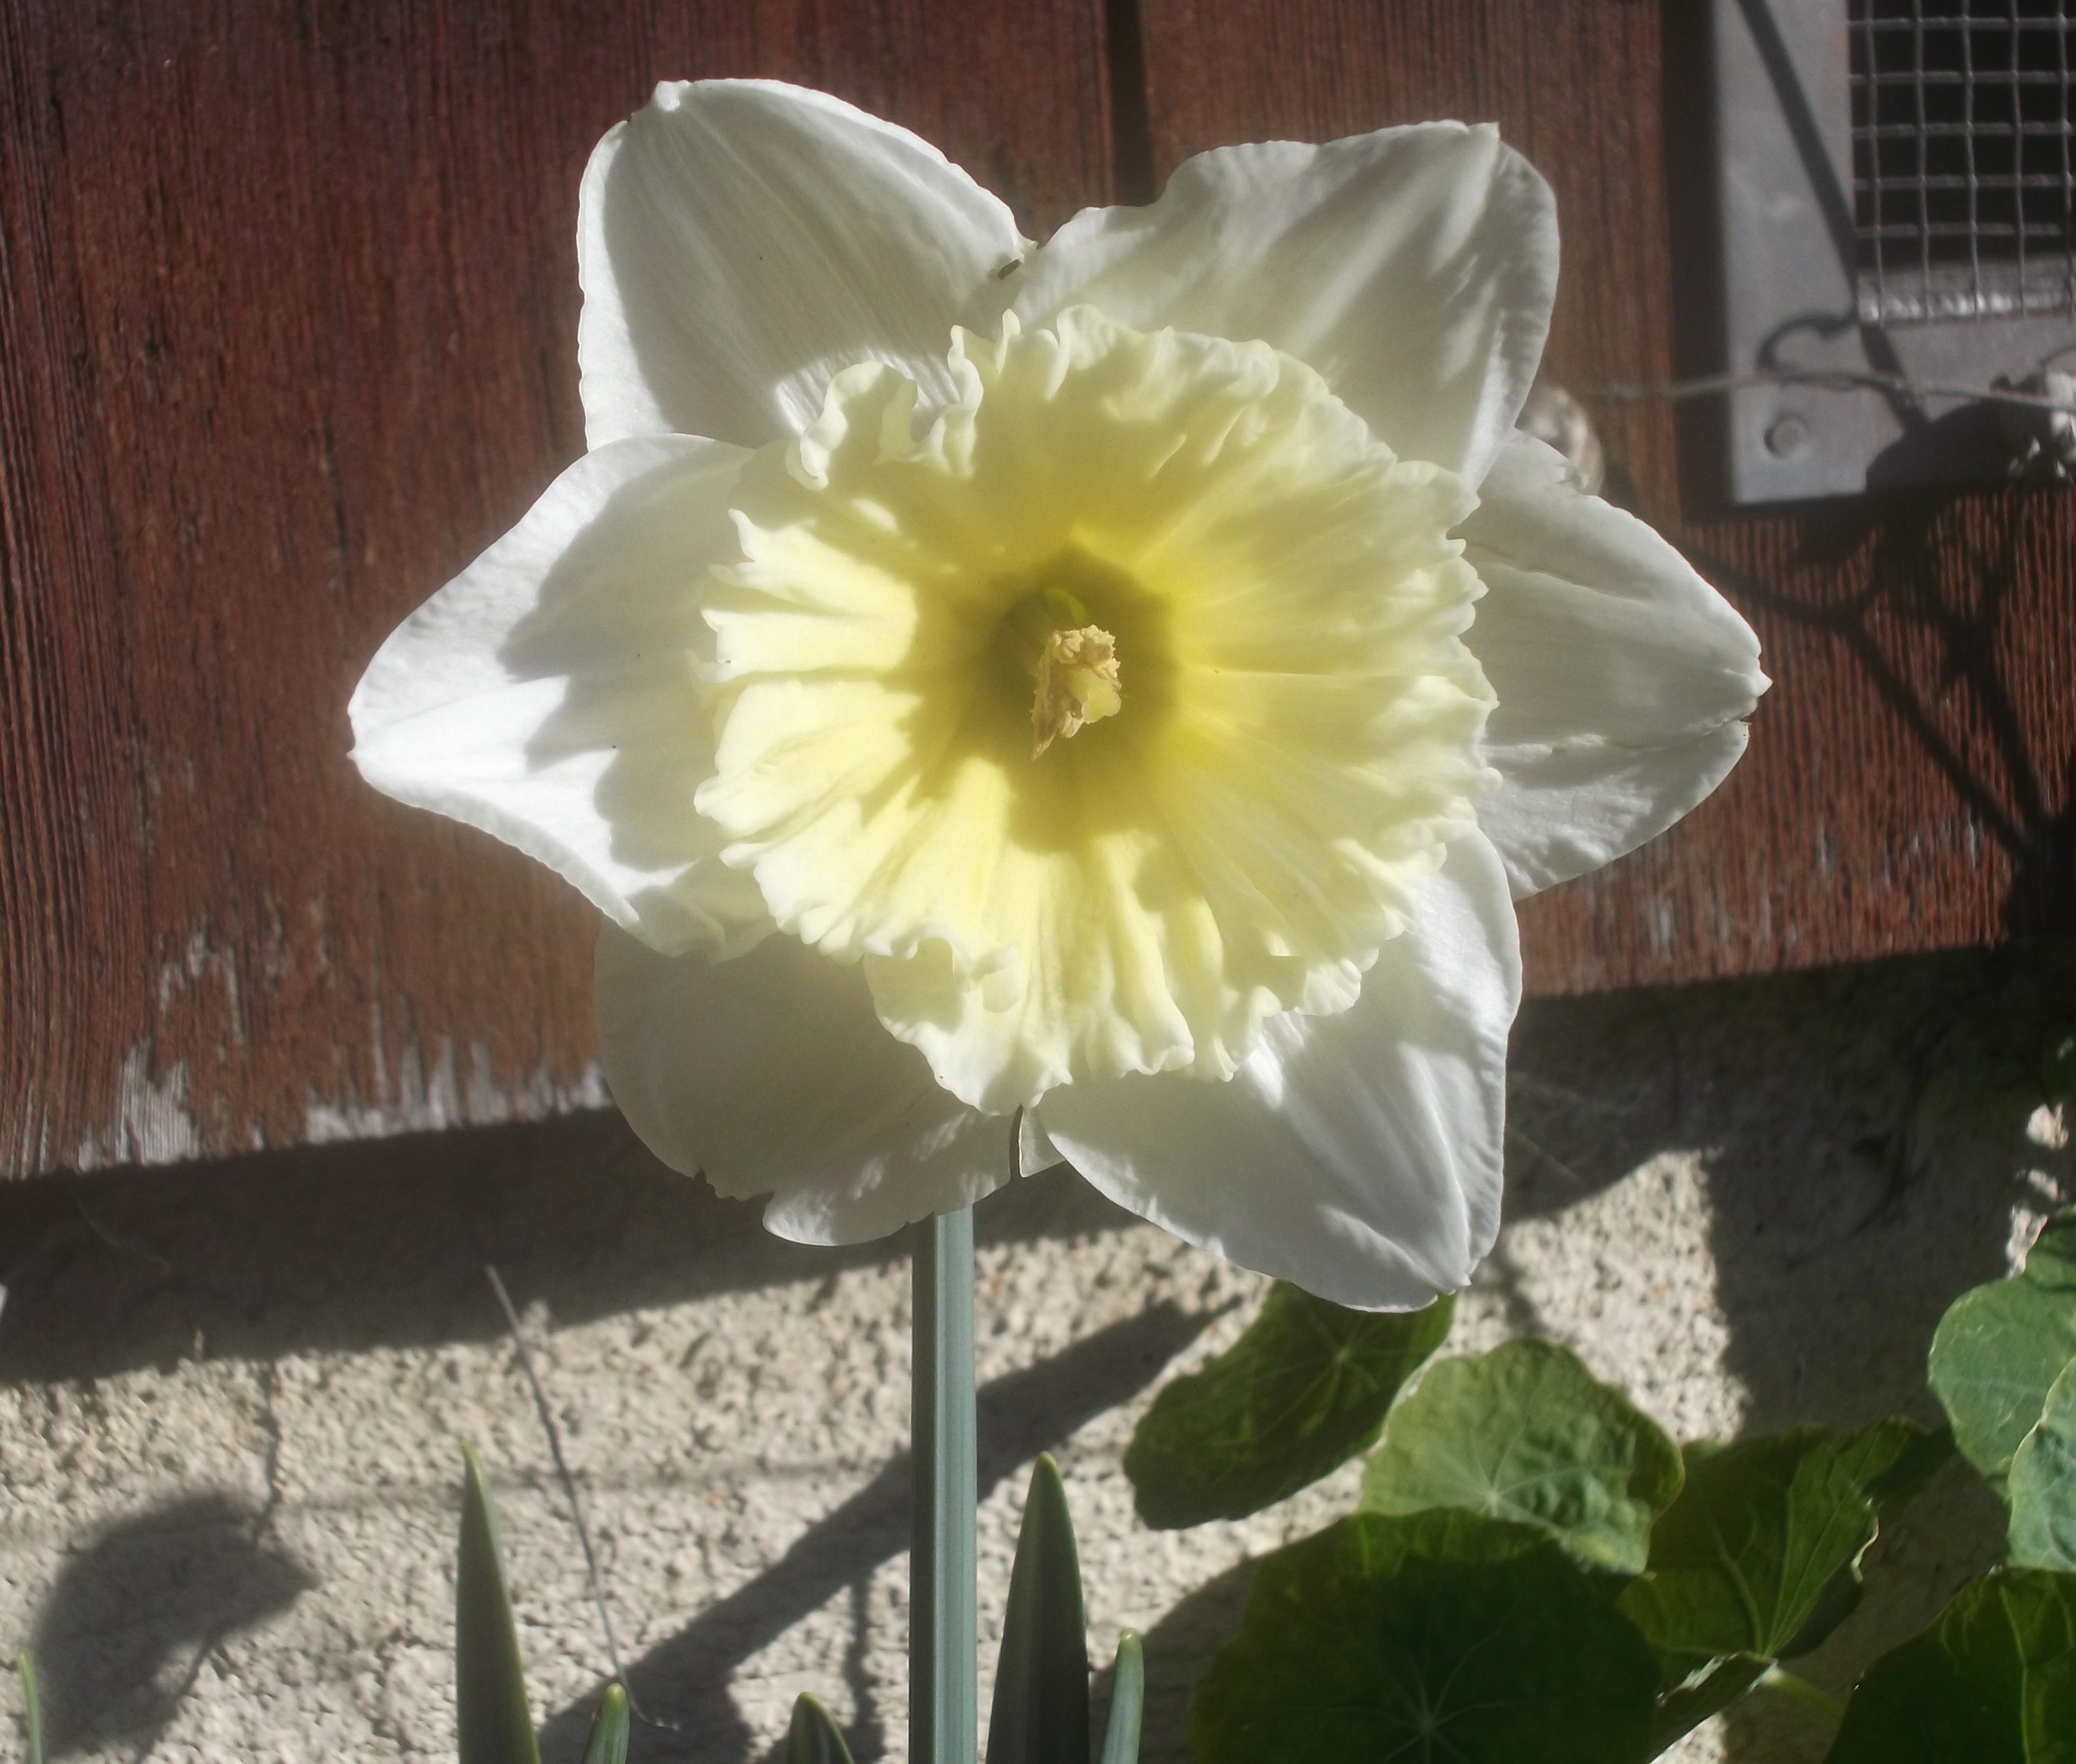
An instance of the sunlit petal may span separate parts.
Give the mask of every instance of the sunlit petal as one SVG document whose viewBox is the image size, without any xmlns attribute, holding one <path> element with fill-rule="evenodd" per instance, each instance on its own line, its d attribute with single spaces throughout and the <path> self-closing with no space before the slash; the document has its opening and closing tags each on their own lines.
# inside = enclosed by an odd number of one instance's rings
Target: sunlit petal
<svg viewBox="0 0 2076 1764">
<path fill-rule="evenodd" d="M 695 786 L 712 765 L 712 713 L 697 676 L 712 638 L 700 615 L 700 590 L 712 563 L 737 554 L 728 511 L 745 454 L 722 443 L 669 436 L 625 442 L 587 454 L 561 475 L 514 528 L 401 625 L 374 658 L 351 700 L 355 762 L 367 781 L 392 796 L 486 829 L 557 870 L 611 918 L 661 949 L 741 948 L 770 923 L 753 884 L 720 863 L 720 832 L 693 808 Z"/>
<path fill-rule="evenodd" d="M 1382 948 L 1353 1008 L 1333 1016 L 1279 1016 L 1235 1079 L 1219 1085 L 1160 1076 L 1069 1086 L 1048 1094 L 1037 1112 L 1048 1143 L 1107 1196 L 1175 1234 L 1240 1264 L 1355 1308 L 1410 1309 L 1464 1285 L 1497 1235 L 1501 1186 L 1506 1040 L 1521 990 L 1517 934 L 1504 871 L 1488 841 L 1473 833 L 1451 845 L 1447 865 L 1419 893 L 1408 934 Z"/>
<path fill-rule="evenodd" d="M 754 446 L 801 430 L 820 411 L 828 381 L 839 368 L 868 358 L 898 363 L 936 399 L 950 392 L 943 376 L 945 342 L 953 323 L 991 324 L 1008 296 L 1003 276 L 1027 250 L 1007 207 L 920 138 L 824 94 L 766 81 L 659 85 L 652 102 L 601 140 L 584 175 L 579 216 L 579 272 L 585 297 L 578 337 L 588 439 L 593 447 L 623 437 L 678 430 Z"/>
<path fill-rule="evenodd" d="M 1525 401 L 1541 355 L 1555 295 L 1558 251 L 1554 201 L 1545 181 L 1490 127 L 1435 123 L 1389 129 L 1318 145 L 1274 142 L 1217 149 L 1184 161 L 1151 207 L 1086 210 L 1062 228 L 1034 258 L 1015 309 L 1026 323 L 1046 323 L 1061 309 L 1084 301 L 1140 330 L 1165 326 L 1239 340 L 1261 339 L 1314 367 L 1381 442 L 1401 457 L 1435 462 L 1477 486 Z"/>
<path fill-rule="evenodd" d="M 1603 865 L 1663 832 L 1714 790 L 1745 749 L 1746 719 L 1767 687 L 1753 631 L 1667 542 L 1638 519 L 1576 489 L 1560 456 L 1540 442 L 1517 435 L 1487 476 L 1480 508 L 1459 529 L 1488 591 L 1467 641 L 1482 661 L 1498 698 L 1486 731 L 1487 753 L 1505 782 L 1477 805 L 1480 824 L 1502 853 L 1518 898 Z"/>
</svg>

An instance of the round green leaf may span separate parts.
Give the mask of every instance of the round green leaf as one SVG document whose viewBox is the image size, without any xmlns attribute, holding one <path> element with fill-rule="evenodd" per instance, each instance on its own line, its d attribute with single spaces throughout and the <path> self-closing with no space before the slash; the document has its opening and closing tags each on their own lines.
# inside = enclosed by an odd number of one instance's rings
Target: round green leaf
<svg viewBox="0 0 2076 1764">
<path fill-rule="evenodd" d="M 1997 1571 L 1965 1587 L 1929 1630 L 1876 1661 L 1853 1695 L 1826 1764 L 2076 1764 L 2076 1577 L 2024 1568 Z"/>
<path fill-rule="evenodd" d="M 1401 1384 L 1446 1338 L 1453 1314 L 1453 1295 L 1413 1314 L 1351 1311 L 1279 1281 L 1273 1286 L 1257 1318 L 1233 1347 L 1199 1372 L 1177 1380 L 1164 1389 L 1136 1430 L 1123 1462 L 1142 1520 L 1156 1529 L 1249 1515 L 1310 1485 L 1371 1444 Z"/>
<path fill-rule="evenodd" d="M 1449 1512 L 1403 1518 L 1360 1513 L 1264 1562 L 1239 1630 L 1197 1689 L 1188 1717 L 1191 1752 L 1199 1764 L 1317 1764 L 1320 1760 L 1447 1760 L 1452 1764 L 1604 1764 L 1643 1758 L 1658 1677 L 1643 1641 L 1545 1534 Z"/>
<path fill-rule="evenodd" d="M 2076 1209 L 2066 1209 L 2049 1222 L 2019 1276 L 1979 1286 L 1962 1295 L 1945 1313 L 1935 1333 L 1929 1363 L 1929 1382 L 1951 1419 L 1956 1442 L 1962 1453 L 1992 1482 L 2004 1478 L 2019 1446 L 2041 1415 L 2049 1389 L 2076 1354 Z"/>
<path fill-rule="evenodd" d="M 1868 1449 L 1866 1434 L 1842 1440 L 1820 1428 L 1807 1426 L 1722 1446 L 1688 1448 L 1685 1486 L 1652 1533 L 1646 1573 L 1624 1590 L 1620 1605 L 1656 1649 L 1671 1657 L 1705 1658 L 1742 1654 L 1771 1659 L 1806 1651 L 1846 1617 L 1857 1603 L 1856 1564 L 1877 1530 L 1873 1505 L 1858 1476 L 1882 1467 L 1884 1453 Z"/>
<path fill-rule="evenodd" d="M 2007 1555 L 2013 1566 L 2076 1573 L 2076 1360 L 2070 1361 L 2050 1388 L 2040 1422 L 2028 1434 L 2012 1459 L 2007 1488 L 2011 1506 Z"/>
<path fill-rule="evenodd" d="M 1683 1479 L 1680 1457 L 1671 1441 L 1620 1393 L 1597 1382 L 1573 1355 L 1551 1343 L 1518 1340 L 1477 1359 L 1454 1359 L 1438 1363 L 1393 1414 L 1382 1447 L 1369 1460 L 1362 1500 L 1364 1509 L 1393 1515 L 1451 1507 L 1540 1528 L 1588 1566 L 1630 1575 L 1643 1570 L 1653 1521 L 1677 1496 Z"/>
</svg>

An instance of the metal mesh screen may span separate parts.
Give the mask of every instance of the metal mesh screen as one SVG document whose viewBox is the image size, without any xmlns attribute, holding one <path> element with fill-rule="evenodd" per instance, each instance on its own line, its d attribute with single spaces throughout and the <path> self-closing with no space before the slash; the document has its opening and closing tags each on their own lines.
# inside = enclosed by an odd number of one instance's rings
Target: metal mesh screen
<svg viewBox="0 0 2076 1764">
<path fill-rule="evenodd" d="M 2076 164 L 2072 159 L 2072 76 L 2076 76 L 2076 0 L 1848 0 L 1858 301 L 1862 320 L 1871 323 L 2076 310 Z"/>
</svg>

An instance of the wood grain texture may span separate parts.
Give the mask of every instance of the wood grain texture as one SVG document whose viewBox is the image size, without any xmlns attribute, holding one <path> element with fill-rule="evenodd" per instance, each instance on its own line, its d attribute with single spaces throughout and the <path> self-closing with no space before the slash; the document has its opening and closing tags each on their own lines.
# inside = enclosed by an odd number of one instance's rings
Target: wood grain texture
<svg viewBox="0 0 2076 1764">
<path fill-rule="evenodd" d="M 1543 992 L 1674 981 L 1962 944 L 2076 926 L 2076 500 L 2063 491 L 1900 494 L 1755 515 L 1726 515 L 1712 491 L 1709 413 L 1659 405 L 1602 408 L 1614 493 L 1681 544 L 1755 625 L 1775 684 L 1754 720 L 1750 752 L 1722 790 L 1671 834 L 1603 873 L 1538 898 L 1522 913 L 1530 988 Z M 1710 160 L 1703 7 L 1693 0 L 1145 0 L 1142 29 L 1151 164 L 1160 178 L 1192 151 L 1270 136 L 1318 139 L 1429 117 L 1496 121 L 1555 188 L 1565 267 L 1547 360 L 1551 377 L 1574 388 L 1712 371 Z"/>
<path fill-rule="evenodd" d="M 823 86 L 919 130 L 1003 194 L 1040 235 L 1110 189 L 1100 0 L 1040 0 L 1009 13 L 982 0 L 617 0 L 609 4 L 210 0 L 119 7 L 75 0 L 0 0 L 0 1173 L 198 1156 L 343 1135 L 524 1115 L 601 1098 L 589 1029 L 590 908 L 550 874 L 484 836 L 377 799 L 346 764 L 347 691 L 395 621 L 506 528 L 583 444 L 574 360 L 576 189 L 590 147 L 662 77 L 767 74 Z"/>
</svg>

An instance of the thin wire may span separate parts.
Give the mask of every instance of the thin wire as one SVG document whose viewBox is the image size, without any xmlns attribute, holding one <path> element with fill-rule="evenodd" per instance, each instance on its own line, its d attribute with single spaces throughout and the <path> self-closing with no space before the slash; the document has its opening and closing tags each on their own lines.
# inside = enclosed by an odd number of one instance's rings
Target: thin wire
<svg viewBox="0 0 2076 1764">
<path fill-rule="evenodd" d="M 1912 397 L 1976 401 L 2076 414 L 2076 401 L 2003 388 L 1964 386 L 1921 382 L 1904 376 L 1839 369 L 1790 370 L 1748 372 L 1729 372 L 1655 383 L 1614 382 L 1566 388 L 1582 400 L 1608 403 L 1675 401 L 1758 388 L 1789 385 L 1837 392 L 1877 391 Z"/>
<path fill-rule="evenodd" d="M 1878 71 L 1878 42 L 1875 35 L 1872 8 L 1866 0 L 1862 0 L 1866 77 L 1862 83 L 1866 127 L 1867 159 L 1870 172 L 1871 197 L 1870 219 L 1874 261 L 1876 311 L 1887 312 L 1887 295 L 1883 229 L 1885 200 L 1881 126 L 1879 108 L 1879 90 L 1870 77 Z"/>
<path fill-rule="evenodd" d="M 1923 0 L 1912 0 L 1915 112 L 1918 134 L 1916 157 L 1916 193 L 1920 229 L 1920 297 L 1929 304 L 1933 296 L 1931 260 L 1931 220 L 1929 190 L 1926 185 L 1928 138 L 1924 132 L 1927 122 Z"/>
<path fill-rule="evenodd" d="M 2018 77 L 2021 70 L 2021 22 L 2018 0 L 2007 0 L 2008 26 L 2010 35 L 2010 89 L 2012 188 L 2016 238 L 2017 279 L 2022 305 L 2027 287 L 2026 259 L 2027 207 L 2023 189 L 2027 158 L 2023 130 L 2022 88 Z"/>
<path fill-rule="evenodd" d="M 647 1725 L 679 1732 L 678 1725 L 651 1718 L 641 1710 L 622 1666 L 602 1579 L 575 1482 L 564 1458 L 558 1432 L 525 1340 L 520 1317 L 496 1268 L 486 1259 L 481 1264 L 506 1320 L 515 1351 L 547 1440 L 555 1472 L 562 1487 L 583 1555 L 590 1588 L 600 1622 L 612 1677 L 625 1690 L 630 1713 Z"/>
<path fill-rule="evenodd" d="M 2065 286 L 2069 291 L 2076 291 L 2076 176 L 2072 176 L 2070 138 L 2070 66 L 2069 52 L 2069 23 L 2065 0 L 2056 0 L 2055 24 L 2060 83 L 2061 164 L 2062 189 L 2061 224 L 2064 236 L 2066 259 Z"/>
<path fill-rule="evenodd" d="M 1966 193 L 1966 235 L 1970 259 L 1971 293 L 1978 310 L 1983 300 L 1980 248 L 1979 190 L 1977 181 L 1975 130 L 1976 79 L 1973 50 L 1974 32 L 1964 27 L 1958 34 L 1962 60 L 1962 132 L 1961 135 Z"/>
</svg>

